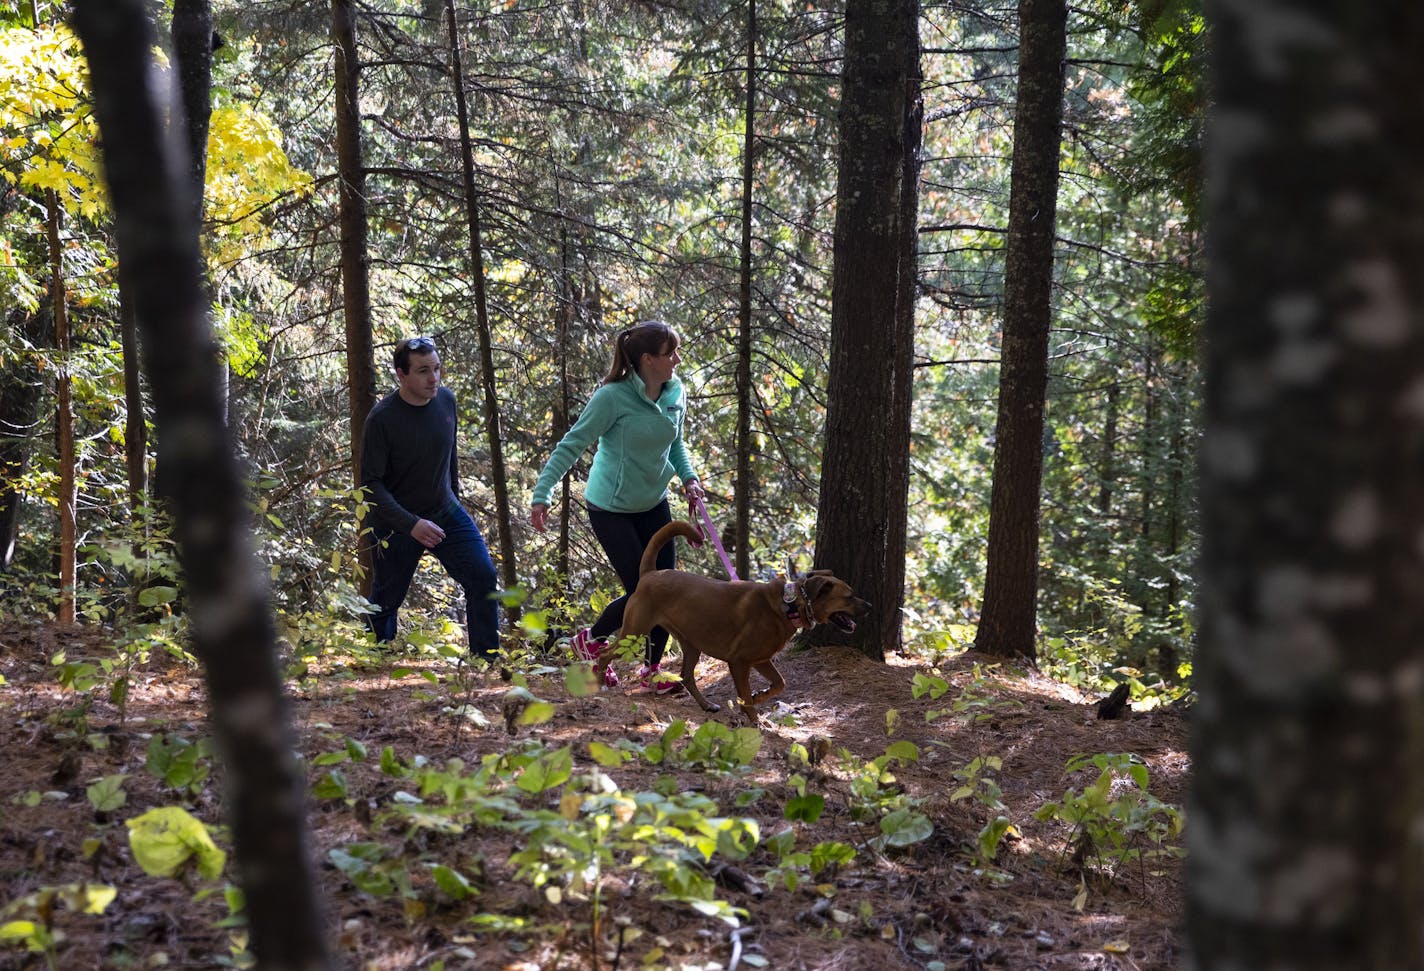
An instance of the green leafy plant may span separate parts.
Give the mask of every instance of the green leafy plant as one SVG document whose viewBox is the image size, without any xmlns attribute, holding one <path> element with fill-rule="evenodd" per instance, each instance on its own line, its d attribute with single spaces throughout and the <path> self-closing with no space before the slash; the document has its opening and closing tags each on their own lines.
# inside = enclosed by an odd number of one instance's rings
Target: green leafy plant
<svg viewBox="0 0 1424 971">
<path fill-rule="evenodd" d="M 999 786 L 991 774 L 1002 770 L 1002 759 L 997 756 L 980 756 L 953 773 L 960 784 L 951 794 L 951 802 L 973 799 L 987 810 L 987 821 L 977 835 L 970 855 L 976 865 L 989 865 L 996 859 L 1001 842 L 1008 835 L 1019 836 L 1018 831 L 1011 821 Z"/>
<path fill-rule="evenodd" d="M 1097 768 L 1098 774 L 1081 792 L 1070 787 L 1060 800 L 1043 805 L 1034 815 L 1038 820 L 1063 822 L 1069 829 L 1064 852 L 1069 864 L 1081 875 L 1080 891 L 1073 904 L 1080 909 L 1086 901 L 1088 876 L 1096 874 L 1111 881 L 1125 863 L 1182 855 L 1184 850 L 1167 842 L 1180 836 L 1185 820 L 1180 810 L 1156 798 L 1148 791 L 1149 773 L 1139 757 L 1129 753 L 1077 755 L 1065 765 L 1065 775 Z"/>
<path fill-rule="evenodd" d="M 918 809 L 923 800 L 904 793 L 897 784 L 891 769 L 895 762 L 916 762 L 919 757 L 918 747 L 906 740 L 890 744 L 882 755 L 868 762 L 861 761 L 847 749 L 841 749 L 839 755 L 849 774 L 851 787 L 850 813 L 857 820 L 878 819 L 880 834 L 870 840 L 870 845 L 879 850 L 889 847 L 904 847 L 928 838 L 933 833 L 933 824 Z"/>
<path fill-rule="evenodd" d="M 127 774 L 116 774 L 103 777 L 86 788 L 86 796 L 97 813 L 110 813 L 120 808 L 127 802 L 127 795 L 122 787 Z"/>
<path fill-rule="evenodd" d="M 824 809 L 825 800 L 823 795 L 806 792 L 807 782 L 805 777 L 799 774 L 794 774 L 788 780 L 788 785 L 793 789 L 793 794 L 787 801 L 783 814 L 787 820 L 812 823 L 819 819 Z"/>
<path fill-rule="evenodd" d="M 797 837 L 794 829 L 786 828 L 764 840 L 763 847 L 776 858 L 776 864 L 766 872 L 765 879 L 769 886 L 780 886 L 790 891 L 798 889 L 805 874 L 818 877 L 833 867 L 842 865 L 853 860 L 856 854 L 854 848 L 847 844 L 833 841 L 818 842 L 810 851 L 797 850 Z"/>
<path fill-rule="evenodd" d="M 226 884 L 220 888 L 204 888 L 194 895 L 194 900 L 201 900 L 208 896 L 221 892 L 228 915 L 216 922 L 215 926 L 228 932 L 228 951 L 224 954 L 215 955 L 213 959 L 218 966 L 242 969 L 250 969 L 256 967 L 256 958 L 248 949 L 249 940 L 247 916 L 245 912 L 245 896 L 241 889 L 231 884 Z"/>
<path fill-rule="evenodd" d="M 699 913 L 736 925 L 744 913 L 716 896 L 715 885 L 704 869 L 715 854 L 734 860 L 745 859 L 761 838 L 755 820 L 716 815 L 716 804 L 700 794 L 680 792 L 669 795 L 649 792 L 627 794 L 614 789 L 600 772 L 565 790 L 557 810 L 524 809 L 506 823 L 521 835 L 522 848 L 511 856 L 518 876 L 535 886 L 554 904 L 567 898 L 589 901 L 591 940 L 598 942 L 604 925 L 603 885 L 609 873 L 625 869 L 649 874 L 664 888 L 660 898 L 686 903 Z"/>
<path fill-rule="evenodd" d="M 652 765 L 660 765 L 664 763 L 675 764 L 678 757 L 675 744 L 679 739 L 687 733 L 688 726 L 686 721 L 682 719 L 675 719 L 663 731 L 659 739 L 643 747 L 643 755 Z"/>
<path fill-rule="evenodd" d="M 610 872 L 639 871 L 659 883 L 662 898 L 685 903 L 701 914 L 736 924 L 743 914 L 720 898 L 706 868 L 714 856 L 736 861 L 748 858 L 761 837 L 755 820 L 719 814 L 717 804 L 702 794 L 681 791 L 622 793 L 604 771 L 637 756 L 636 746 L 596 743 L 589 748 L 598 763 L 590 773 L 574 775 L 571 749 L 547 749 L 531 738 L 504 753 L 487 755 L 473 772 L 457 759 L 435 768 L 418 757 L 404 762 L 389 747 L 380 754 L 380 771 L 404 784 L 373 821 L 373 832 L 395 825 L 456 835 L 472 824 L 506 829 L 518 834 L 520 849 L 510 857 L 519 879 L 526 880 L 552 902 L 585 901 L 590 905 L 590 931 L 596 942 L 605 926 L 603 887 Z M 399 896 L 410 914 L 430 892 L 439 892 L 457 902 L 477 896 L 479 887 L 463 861 L 441 858 L 437 843 L 406 838 L 398 847 L 375 841 L 355 842 L 331 851 L 327 858 L 362 891 L 377 896 Z M 689 739 L 693 760 L 679 752 L 674 757 L 695 764 L 742 764 L 754 755 L 759 739 L 719 727 Z M 350 755 L 340 750 L 320 757 L 334 768 Z M 666 731 L 657 745 L 672 745 L 685 728 Z M 438 847 L 412 856 L 411 846 Z"/>
<path fill-rule="evenodd" d="M 1134 707 L 1139 710 L 1146 710 L 1175 702 L 1192 695 L 1190 662 L 1180 662 L 1174 673 L 1178 680 L 1169 684 L 1161 675 L 1119 661 L 1125 650 L 1118 650 L 1090 636 L 1071 637 L 1059 636 L 1046 640 L 1042 668 L 1045 674 L 1088 693 L 1108 693 L 1120 683 L 1129 684 Z M 1190 630 L 1189 623 L 1183 620 L 1177 627 Z"/>
<path fill-rule="evenodd" d="M 145 767 L 149 774 L 170 788 L 188 795 L 195 796 L 201 793 L 211 771 L 212 744 L 205 738 L 193 741 L 174 735 L 156 735 L 150 740 L 146 753 Z"/>
<path fill-rule="evenodd" d="M 329 850 L 327 857 L 334 867 L 346 875 L 359 890 L 378 898 L 397 894 L 407 898 L 414 898 L 415 894 L 406 860 L 390 848 L 378 842 L 357 842 Z"/>
<path fill-rule="evenodd" d="M 162 650 L 187 665 L 196 663 L 184 645 L 186 622 L 172 608 L 180 597 L 176 557 L 165 517 L 149 514 L 147 507 L 141 507 L 134 521 L 115 524 L 100 541 L 86 545 L 82 551 L 90 568 L 116 581 L 109 586 L 122 589 L 126 581 L 129 594 L 126 598 L 106 597 L 109 608 L 95 602 L 83 611 L 90 621 L 110 620 L 115 633 L 110 650 L 93 656 L 72 658 L 63 650 L 50 658 L 62 686 L 85 695 L 104 687 L 107 700 L 117 707 L 121 723 L 125 718 L 134 670 L 147 663 L 154 650 Z"/>
<path fill-rule="evenodd" d="M 317 769 L 331 767 L 319 776 L 312 786 L 312 793 L 315 798 L 323 800 L 343 799 L 351 802 L 346 775 L 338 766 L 348 762 L 364 762 L 367 757 L 367 749 L 361 741 L 347 738 L 340 750 L 322 753 L 312 759 L 312 766 Z"/>
<path fill-rule="evenodd" d="M 693 734 L 682 754 L 683 761 L 689 766 L 699 766 L 720 771 L 735 771 L 749 766 L 761 749 L 763 737 L 760 731 L 751 727 L 730 728 L 717 721 L 706 721 Z"/>
<path fill-rule="evenodd" d="M 1022 707 L 1017 700 L 1002 698 L 989 677 L 995 665 L 988 668 L 974 664 L 971 680 L 963 687 L 947 709 L 932 708 L 924 711 L 925 722 L 932 722 L 952 714 L 967 724 L 982 723 L 1002 714 Z M 915 699 L 927 698 L 932 701 L 940 699 L 952 686 L 948 680 L 935 672 L 927 673 L 917 672 L 912 680 L 911 691 Z"/>
</svg>

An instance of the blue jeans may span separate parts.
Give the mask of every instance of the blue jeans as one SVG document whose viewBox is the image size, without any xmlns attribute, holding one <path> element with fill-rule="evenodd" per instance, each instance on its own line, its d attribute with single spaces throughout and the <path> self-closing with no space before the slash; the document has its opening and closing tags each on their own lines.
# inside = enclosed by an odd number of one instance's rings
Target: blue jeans
<svg viewBox="0 0 1424 971">
<path fill-rule="evenodd" d="M 656 506 L 642 513 L 620 513 L 588 508 L 588 515 L 591 526 L 626 591 L 625 595 L 608 604 L 590 629 L 591 636 L 603 639 L 621 628 L 628 597 L 637 587 L 641 557 L 653 535 L 671 520 L 669 502 L 665 499 Z M 650 633 L 647 651 L 647 664 L 660 663 L 669 637 L 668 630 L 655 626 Z M 657 559 L 657 569 L 672 569 L 675 565 L 675 542 L 670 542 L 662 548 Z"/>
<path fill-rule="evenodd" d="M 445 530 L 445 539 L 429 551 L 408 534 L 381 527 L 374 529 L 372 602 L 380 609 L 366 618 L 378 642 L 393 641 L 397 628 L 397 613 L 406 596 L 422 555 L 428 552 L 436 557 L 450 576 L 464 589 L 467 614 L 467 636 L 471 648 L 482 657 L 492 657 L 498 649 L 498 603 L 489 597 L 496 589 L 496 571 L 482 535 L 462 505 L 456 500 L 428 518 Z"/>
</svg>

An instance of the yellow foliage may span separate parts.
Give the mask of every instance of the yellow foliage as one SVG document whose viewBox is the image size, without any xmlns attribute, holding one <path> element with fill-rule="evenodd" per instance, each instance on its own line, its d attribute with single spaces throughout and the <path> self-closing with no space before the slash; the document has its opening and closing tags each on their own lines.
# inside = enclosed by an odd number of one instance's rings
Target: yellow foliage
<svg viewBox="0 0 1424 971">
<path fill-rule="evenodd" d="M 87 70 L 78 40 L 65 25 L 51 24 L 32 29 L 16 27 L 0 29 L 0 178 L 26 189 L 54 189 L 70 208 L 87 213 L 99 211 L 103 205 L 103 190 L 98 180 L 97 129 L 84 98 L 88 88 Z"/>
<path fill-rule="evenodd" d="M 70 30 L 60 23 L 31 28 L 0 28 L 0 179 L 28 190 L 54 190 L 68 211 L 96 221 L 106 213 L 108 204 L 103 185 L 98 133 L 89 104 L 89 78 L 80 43 Z M 266 237 L 263 210 L 284 193 L 307 194 L 313 184 L 309 174 L 292 167 L 283 149 L 280 132 L 268 117 L 241 103 L 216 107 L 210 119 L 205 199 L 215 259 L 233 258 Z"/>
<path fill-rule="evenodd" d="M 292 166 L 282 146 L 281 134 L 271 120 L 248 105 L 239 103 L 215 108 L 210 120 L 205 200 L 211 227 L 211 240 L 219 258 L 238 255 L 231 251 L 250 248 L 256 240 L 265 238 L 264 210 L 274 200 L 288 191 L 304 196 L 312 190 L 312 179 L 309 174 Z"/>
</svg>

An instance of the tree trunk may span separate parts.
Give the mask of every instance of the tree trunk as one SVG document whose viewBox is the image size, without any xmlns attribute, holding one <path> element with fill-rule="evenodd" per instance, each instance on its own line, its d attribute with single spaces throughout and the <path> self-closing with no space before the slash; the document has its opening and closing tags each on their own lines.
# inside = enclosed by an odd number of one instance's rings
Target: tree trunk
<svg viewBox="0 0 1424 971">
<path fill-rule="evenodd" d="M 743 157 L 740 268 L 736 381 L 737 400 L 735 526 L 735 566 L 739 576 L 750 576 L 750 507 L 753 488 L 751 417 L 752 413 L 752 269 L 753 176 L 755 171 L 757 70 L 756 53 L 758 38 L 756 0 L 748 0 L 746 86 L 744 112 L 745 127 Z"/>
<path fill-rule="evenodd" d="M 1143 456 L 1139 532 L 1144 539 L 1149 538 L 1153 530 L 1155 505 L 1157 501 L 1159 458 L 1158 454 L 1159 444 L 1164 435 L 1159 426 L 1159 412 L 1154 345 L 1149 333 L 1146 337 L 1143 364 L 1144 407 L 1140 436 Z"/>
<path fill-rule="evenodd" d="M 1116 474 L 1116 454 L 1121 390 L 1118 383 L 1114 382 L 1108 387 L 1106 411 L 1099 461 L 1099 490 L 1097 500 L 1097 512 L 1105 519 L 1111 515 Z"/>
<path fill-rule="evenodd" d="M 38 418 L 38 410 L 42 392 L 42 383 L 36 370 L 17 365 L 33 364 L 26 355 L 9 358 L 6 368 L 0 369 L 0 572 L 7 572 L 11 566 L 16 541 L 21 503 L 18 482 L 28 465 Z M 51 344 L 49 320 L 52 309 L 43 305 L 34 315 L 18 309 L 10 311 L 11 325 L 24 334 L 29 343 L 37 347 Z"/>
<path fill-rule="evenodd" d="M 1047 362 L 1063 100 L 1066 17 L 1066 0 L 1021 0 L 1019 7 L 1021 37 L 1005 273 L 1005 306 L 983 608 L 976 636 L 976 649 L 991 655 L 1036 660 L 1036 603 Z"/>
<path fill-rule="evenodd" d="M 130 508 L 136 514 L 146 501 L 147 483 L 147 431 L 141 387 L 137 324 L 131 293 L 120 266 L 118 277 L 121 348 L 124 372 L 126 414 L 125 435 L 125 451 Z"/>
<path fill-rule="evenodd" d="M 214 732 L 224 763 L 238 883 L 244 889 L 253 952 L 260 967 L 273 971 L 324 969 L 329 965 L 316 898 L 304 816 L 304 777 L 296 763 L 277 666 L 274 623 L 267 597 L 266 574 L 252 549 L 242 482 L 218 392 L 215 348 L 207 314 L 198 232 L 179 142 L 152 99 L 158 86 L 150 55 L 154 41 L 143 0 L 76 0 L 74 20 L 93 77 L 94 111 L 104 140 L 106 177 L 116 218 L 117 249 L 131 284 L 138 318 L 144 333 L 143 348 L 174 514 L 175 533 L 189 597 L 193 647 L 204 666 Z"/>
<path fill-rule="evenodd" d="M 209 0 L 174 0 L 171 31 L 180 92 L 185 118 L 183 130 L 186 141 L 189 182 L 196 190 L 190 197 L 196 223 L 201 225 L 205 185 L 206 153 L 211 113 L 211 75 L 213 19 Z"/>
<path fill-rule="evenodd" d="M 201 226 L 204 213 L 206 154 L 211 114 L 211 75 L 214 33 L 210 0 L 175 0 L 171 31 L 183 110 L 183 134 L 187 149 L 188 178 L 192 189 L 190 197 L 196 223 Z M 225 423 L 228 416 L 230 374 L 224 350 L 219 346 L 214 348 L 219 360 L 218 379 Z M 204 265 L 203 277 L 208 307 L 213 304 L 213 296 Z"/>
<path fill-rule="evenodd" d="M 360 116 L 359 53 L 356 42 L 355 13 L 351 0 L 332 0 L 332 34 L 336 52 L 334 70 L 336 105 L 335 114 L 339 179 L 340 253 L 346 347 L 346 365 L 350 432 L 351 475 L 353 491 L 361 486 L 361 448 L 366 420 L 377 398 L 369 282 L 368 223 Z M 356 540 L 359 588 L 363 596 L 370 596 L 372 577 L 372 551 L 364 535 Z"/>
<path fill-rule="evenodd" d="M 502 578 L 506 588 L 514 588 L 518 582 L 507 484 L 502 449 L 502 433 L 487 305 L 482 253 L 480 215 L 474 177 L 474 161 L 463 79 L 455 0 L 445 0 L 446 16 L 450 46 L 452 76 L 461 144 L 463 187 L 467 215 L 472 279 L 474 284 L 487 438 L 491 461 L 491 483 L 495 494 L 497 527 L 500 542 Z M 517 617 L 514 610 L 507 610 L 506 615 L 512 623 Z"/>
<path fill-rule="evenodd" d="M 147 428 L 141 386 L 137 320 L 130 287 L 125 278 L 124 267 L 120 264 L 117 269 L 121 346 L 124 374 L 124 391 L 126 410 L 125 437 L 124 443 L 130 512 L 136 529 L 131 549 L 137 569 L 128 576 L 127 598 L 130 612 L 139 610 L 141 593 L 148 583 L 147 561 L 153 508 L 148 503 Z"/>
<path fill-rule="evenodd" d="M 905 548 L 904 512 L 908 491 L 911 368 L 903 366 L 913 351 L 913 308 L 901 306 L 914 287 L 915 260 L 907 258 L 907 195 L 916 191 L 907 174 L 919 140 L 907 138 L 908 121 L 918 109 L 918 4 L 912 0 L 851 0 L 847 7 L 836 220 L 834 234 L 832 327 L 826 432 L 818 510 L 815 567 L 831 569 L 874 606 L 851 641 L 860 651 L 877 660 L 899 646 Z M 836 636 L 818 629 L 818 641 Z"/>
<path fill-rule="evenodd" d="M 553 410 L 551 436 L 553 442 L 559 442 L 570 427 L 569 417 L 572 404 L 569 369 L 572 324 L 575 316 L 576 286 L 574 282 L 568 228 L 567 224 L 561 220 L 559 229 L 560 245 L 559 255 L 560 261 L 562 304 L 556 311 L 557 354 L 559 365 L 559 398 Z M 570 514 L 570 478 L 567 474 L 561 479 L 556 562 L 557 575 L 566 581 L 569 574 Z"/>
<path fill-rule="evenodd" d="M 58 365 L 56 369 L 56 428 L 59 481 L 58 501 L 59 525 L 59 599 L 57 609 L 57 621 L 62 626 L 72 625 L 76 619 L 76 584 L 77 580 L 76 527 L 77 489 L 71 369 L 72 365 L 71 344 L 67 312 L 67 299 L 63 267 L 63 249 L 60 236 L 62 209 L 54 190 L 46 190 L 47 226 L 51 279 L 50 290 L 55 328 L 55 342 Z"/>
<path fill-rule="evenodd" d="M 1423 6 L 1282 1 L 1269 8 L 1219 3 L 1212 8 L 1213 82 L 1206 383 L 1201 479 L 1203 537 L 1187 882 L 1188 968 L 1424 969 L 1419 917 L 1424 910 L 1424 680 L 1420 649 L 1424 625 L 1424 274 L 1424 111 Z"/>
<path fill-rule="evenodd" d="M 906 566 L 905 546 L 908 527 L 908 498 L 915 361 L 914 353 L 916 308 L 918 294 L 919 188 L 924 112 L 918 28 L 919 8 L 917 1 L 908 13 L 907 42 L 912 48 L 908 55 L 909 74 L 905 79 L 904 140 L 901 156 L 902 176 L 899 243 L 901 259 L 895 315 L 895 338 L 891 347 L 897 379 L 891 384 L 895 398 L 891 410 L 898 420 L 885 429 L 887 451 L 903 457 L 903 468 L 896 472 L 904 477 L 904 486 L 898 486 L 898 499 L 887 507 L 887 533 L 893 544 L 885 557 L 883 587 L 896 596 L 891 617 L 882 618 L 892 624 L 893 633 L 883 635 L 887 651 L 901 647 L 902 606 Z"/>
</svg>

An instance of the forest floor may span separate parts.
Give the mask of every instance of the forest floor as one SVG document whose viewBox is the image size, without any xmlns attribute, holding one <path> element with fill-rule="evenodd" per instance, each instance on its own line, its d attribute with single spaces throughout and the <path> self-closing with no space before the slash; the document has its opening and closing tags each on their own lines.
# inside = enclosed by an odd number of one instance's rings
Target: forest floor
<svg viewBox="0 0 1424 971">
<path fill-rule="evenodd" d="M 912 679 L 926 664 L 901 656 L 879 665 L 845 648 L 816 648 L 778 656 L 789 687 L 763 710 L 763 744 L 746 766 L 727 770 L 686 756 L 693 730 L 712 718 L 733 727 L 728 709 L 705 715 L 685 694 L 651 697 L 616 688 L 574 697 L 556 665 L 528 673 L 528 691 L 555 706 L 548 722 L 507 729 L 508 671 L 476 671 L 412 647 L 405 655 L 328 659 L 290 687 L 295 734 L 312 784 L 340 771 L 339 793 L 313 791 L 309 824 L 333 949 L 344 969 L 743 969 L 1133 969 L 1173 969 L 1181 958 L 1181 862 L 1174 856 L 1075 870 L 1066 824 L 1034 818 L 1039 808 L 1095 781 L 1097 771 L 1064 774 L 1068 759 L 1087 753 L 1132 753 L 1148 769 L 1152 796 L 1181 808 L 1189 772 L 1186 715 L 1161 709 L 1098 721 L 1092 700 L 1031 670 L 1011 670 L 969 653 L 947 658 L 934 669 L 950 686 L 938 700 L 912 696 Z M 102 657 L 104 633 L 9 623 L 0 627 L 0 743 L 5 751 L 0 814 L 0 924 L 36 914 L 36 893 L 69 884 L 103 884 L 118 892 L 101 914 L 54 906 L 37 908 L 60 938 L 46 955 L 0 941 L 0 969 L 203 968 L 241 965 L 241 932 L 225 926 L 224 882 L 148 876 L 136 863 L 123 822 L 155 806 L 184 805 L 230 850 L 221 822 L 220 767 L 209 780 L 160 779 L 146 766 L 155 740 L 205 736 L 205 693 L 199 671 L 159 654 L 132 674 L 124 718 L 113 704 L 60 687 L 51 657 Z M 716 853 L 702 871 L 736 916 L 712 916 L 666 896 L 647 862 L 621 850 L 601 868 L 598 930 L 590 897 L 556 878 L 542 888 L 517 873 L 511 857 L 526 844 L 516 828 L 481 819 L 450 827 L 412 824 L 413 782 L 382 771 L 382 749 L 407 766 L 462 760 L 467 776 L 499 752 L 572 750 L 572 774 L 597 776 L 590 742 L 635 754 L 605 773 L 623 794 L 705 795 L 725 814 L 756 819 L 762 842 L 742 858 Z M 955 801 L 956 773 L 980 756 L 1003 760 L 986 772 L 1013 827 L 990 866 L 973 860 L 974 840 L 991 814 L 992 788 Z M 854 847 L 855 856 L 787 885 L 769 840 L 791 827 L 798 851 L 834 841 Z M 882 814 L 867 810 L 877 799 L 927 816 L 933 832 L 903 847 L 876 844 Z M 710 699 L 724 702 L 733 692 L 725 664 L 704 659 L 698 679 Z M 788 800 L 802 790 L 825 796 L 820 818 L 786 822 Z M 385 863 L 364 871 L 368 893 L 352 883 L 360 846 L 385 846 Z M 868 768 L 894 744 L 907 741 L 917 756 L 886 767 L 893 778 Z M 659 762 L 646 755 L 680 718 L 690 729 Z M 550 816 L 576 820 L 582 811 L 553 792 Z M 121 776 L 123 805 L 113 809 L 114 776 Z M 825 758 L 804 764 L 796 744 Z M 468 897 L 450 871 L 468 878 Z M 90 787 L 110 776 L 108 794 Z"/>
</svg>

